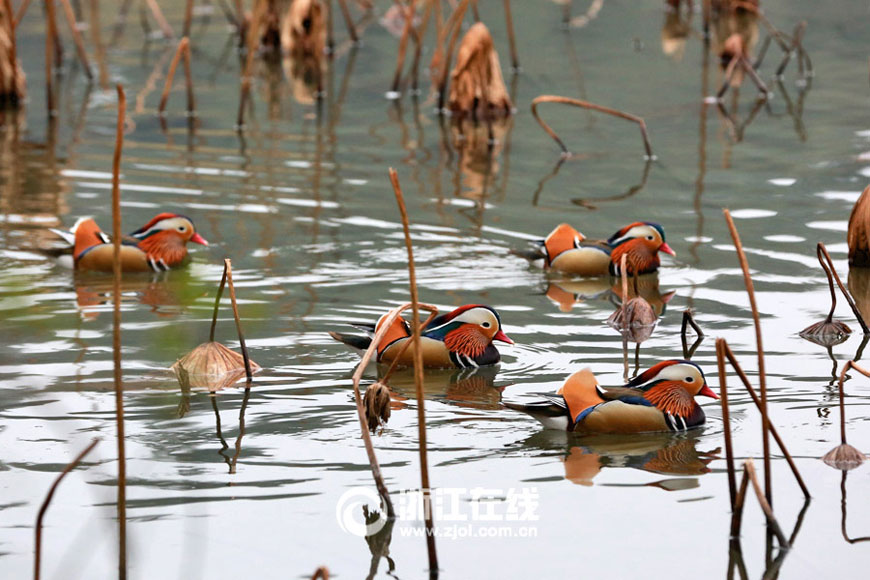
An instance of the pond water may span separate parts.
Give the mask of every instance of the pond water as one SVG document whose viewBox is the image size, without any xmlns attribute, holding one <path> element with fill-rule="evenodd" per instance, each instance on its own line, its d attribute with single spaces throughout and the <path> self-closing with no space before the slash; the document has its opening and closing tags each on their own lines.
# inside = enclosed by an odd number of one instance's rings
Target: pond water
<svg viewBox="0 0 870 580">
<path fill-rule="evenodd" d="M 766 16 L 785 31 L 809 19 L 804 43 L 816 74 L 803 83 L 792 61 L 780 85 L 772 82 L 782 51 L 772 46 L 761 70 L 774 92 L 768 104 L 753 112 L 757 92 L 748 80 L 725 100 L 732 123 L 708 100 L 722 82 L 717 60 L 694 31 L 672 55 L 662 53 L 663 4 L 607 1 L 586 25 L 564 29 L 561 6 L 547 2 L 513 2 L 522 74 L 511 77 L 501 2 L 482 2 L 517 109 L 490 158 L 479 133 L 462 142 L 425 97 L 387 100 L 397 41 L 377 20 L 391 3 L 379 1 L 358 48 L 349 47 L 337 17 L 338 52 L 327 71 L 323 104 L 307 102 L 305 92 L 259 63 L 246 128 L 236 132 L 240 62 L 222 13 L 207 2 L 197 9 L 192 36 L 197 118 L 189 132 L 182 81 L 175 82 L 164 131 L 156 114 L 163 75 L 176 43 L 145 37 L 133 8 L 125 31 L 113 38 L 116 10 L 101 2 L 100 34 L 107 47 L 105 78 L 127 87 L 130 117 L 121 166 L 124 229 L 133 230 L 162 210 L 189 214 L 211 246 L 194 248 L 190 267 L 158 276 L 125 276 L 122 319 L 130 577 L 140 578 L 305 578 L 323 564 L 337 577 L 426 577 L 427 558 L 419 521 L 398 520 L 384 560 L 383 534 L 371 543 L 342 529 L 335 515 L 343 499 L 374 489 L 355 413 L 350 378 L 359 356 L 326 335 L 375 318 L 408 298 L 405 243 L 386 169 L 397 168 L 409 207 L 421 298 L 445 311 L 470 302 L 494 306 L 515 346 L 501 346 L 503 363 L 493 374 L 427 373 L 425 389 L 430 478 L 440 495 L 445 536 L 436 540 L 442 577 L 718 577 L 728 570 L 730 509 L 719 404 L 702 399 L 709 423 L 692 434 L 631 438 L 580 438 L 542 431 L 536 420 L 499 405 L 553 390 L 572 371 L 589 365 L 604 384 L 622 384 L 622 338 L 604 323 L 617 303 L 616 283 L 552 279 L 509 252 L 568 220 L 591 238 L 605 237 L 634 220 L 661 222 L 678 257 L 665 261 L 649 292 L 664 315 L 637 355 L 640 368 L 681 355 L 681 312 L 691 306 L 707 336 L 693 356 L 717 391 L 714 338 L 725 337 L 756 381 L 755 337 L 743 279 L 720 208 L 730 207 L 750 261 L 763 325 L 771 415 L 814 496 L 780 572 L 786 578 L 857 577 L 870 563 L 869 545 L 846 541 L 870 532 L 870 504 L 860 499 L 870 491 L 867 466 L 843 476 L 818 459 L 840 441 L 835 375 L 861 346 L 860 332 L 830 351 L 797 337 L 799 330 L 822 319 L 830 306 L 826 279 L 815 258 L 815 242 L 825 241 L 842 276 L 847 273 L 845 233 L 849 211 L 870 177 L 865 1 L 840 1 L 821 11 L 815 1 L 765 1 Z M 110 276 L 75 276 L 39 251 L 55 243 L 47 227 L 69 227 L 82 214 L 111 227 L 110 182 L 116 107 L 114 88 L 84 82 L 68 39 L 54 132 L 45 121 L 42 14 L 33 5 L 19 28 L 19 53 L 29 82 L 26 109 L 0 130 L 0 321 L 0 566 L 6 579 L 31 574 L 35 514 L 55 475 L 95 436 L 103 442 L 61 485 L 45 518 L 44 577 L 110 577 L 116 573 L 116 473 Z M 251 386 L 183 393 L 168 366 L 205 339 L 224 257 L 231 257 L 250 356 L 264 368 Z M 392 418 L 374 442 L 387 485 L 405 508 L 420 484 L 414 379 L 406 373 L 395 377 Z M 577 155 L 559 166 L 559 149 L 530 116 L 529 102 L 540 93 L 579 97 L 643 116 L 657 159 L 647 166 L 636 125 L 580 110 L 544 104 L 540 110 Z M 735 454 L 761 458 L 760 419 L 747 393 L 731 389 Z M 848 440 L 859 449 L 870 449 L 870 383 L 859 375 L 847 383 Z M 779 449 L 773 449 L 774 510 L 789 535 L 804 505 Z M 766 566 L 764 517 L 750 497 L 741 537 L 748 574 L 760 577 Z M 222 308 L 217 339 L 237 348 L 230 309 Z M 163 2 L 168 19 L 180 31 L 184 3 Z M 842 302 L 837 313 L 858 329 Z M 861 302 L 859 272 L 850 281 Z"/>
</svg>

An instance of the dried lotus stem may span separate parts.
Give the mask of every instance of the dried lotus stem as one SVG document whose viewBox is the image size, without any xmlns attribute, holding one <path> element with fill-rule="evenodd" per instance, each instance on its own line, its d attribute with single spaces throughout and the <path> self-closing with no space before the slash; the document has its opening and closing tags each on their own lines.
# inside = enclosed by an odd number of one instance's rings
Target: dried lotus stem
<svg viewBox="0 0 870 580">
<path fill-rule="evenodd" d="M 537 111 L 538 105 L 542 103 L 553 103 L 564 104 L 597 111 L 624 119 L 638 124 L 644 144 L 647 158 L 652 160 L 654 156 L 649 139 L 646 125 L 643 119 L 635 115 L 585 101 L 568 97 L 549 95 L 541 95 L 532 100 L 531 111 L 536 120 L 548 135 L 558 143 L 564 155 L 570 155 L 569 151 L 565 144 L 548 124 L 542 120 Z"/>
</svg>

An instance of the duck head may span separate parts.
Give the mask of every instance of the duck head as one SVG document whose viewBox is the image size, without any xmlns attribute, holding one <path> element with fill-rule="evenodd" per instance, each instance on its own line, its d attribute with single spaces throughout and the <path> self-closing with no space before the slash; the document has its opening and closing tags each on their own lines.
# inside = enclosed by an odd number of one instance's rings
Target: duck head
<svg viewBox="0 0 870 580">
<path fill-rule="evenodd" d="M 495 339 L 510 344 L 515 344 L 503 331 L 498 313 L 492 307 L 481 305 L 466 305 L 434 319 L 424 331 L 425 336 L 443 341 L 449 350 L 468 357 L 474 358 L 480 356 Z"/>
<path fill-rule="evenodd" d="M 585 240 L 585 236 L 567 223 L 562 223 L 555 228 L 544 240 L 544 246 L 546 250 L 548 265 L 560 254 L 564 252 L 578 247 L 581 241 Z"/>
<path fill-rule="evenodd" d="M 653 271 L 658 268 L 660 261 L 658 255 L 659 250 L 675 257 L 675 251 L 666 243 L 664 230 L 662 226 L 656 223 L 648 222 L 635 222 L 623 228 L 610 237 L 606 242 L 612 247 L 611 258 L 613 264 L 612 273 L 618 274 L 618 268 L 622 254 L 627 254 L 629 273 L 645 273 Z"/>
<path fill-rule="evenodd" d="M 196 232 L 195 227 L 191 219 L 185 216 L 171 213 L 163 213 L 156 216 L 146 224 L 130 234 L 138 243 L 138 247 L 148 254 L 149 258 L 157 262 L 162 261 L 168 268 L 182 261 L 187 255 L 186 243 L 193 242 L 207 246 L 209 242 Z"/>
<path fill-rule="evenodd" d="M 662 411 L 684 417 L 690 415 L 695 405 L 694 396 L 705 396 L 718 399 L 718 395 L 708 386 L 703 371 L 694 363 L 684 360 L 667 360 L 654 365 L 624 386 L 642 390 L 644 398 Z"/>
</svg>

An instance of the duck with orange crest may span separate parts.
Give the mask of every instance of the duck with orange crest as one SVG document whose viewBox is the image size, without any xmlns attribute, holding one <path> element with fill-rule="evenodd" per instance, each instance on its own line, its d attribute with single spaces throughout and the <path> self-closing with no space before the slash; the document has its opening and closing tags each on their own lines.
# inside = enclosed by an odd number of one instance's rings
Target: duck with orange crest
<svg viewBox="0 0 870 580">
<path fill-rule="evenodd" d="M 196 231 L 192 220 L 186 216 L 170 213 L 160 213 L 143 226 L 122 239 L 121 252 L 121 269 L 126 272 L 166 271 L 172 268 L 183 264 L 188 256 L 187 243 L 192 242 L 207 246 L 208 242 Z M 82 271 L 86 270 L 112 272 L 114 249 L 110 236 L 103 232 L 92 218 L 80 218 L 70 231 L 51 230 L 71 245 L 74 269 Z"/>
<path fill-rule="evenodd" d="M 666 243 L 664 230 L 661 225 L 651 222 L 634 222 L 622 228 L 606 240 L 595 241 L 586 239 L 578 230 L 568 224 L 560 224 L 543 240 L 537 241 L 537 247 L 530 251 L 517 253 L 533 262 L 542 261 L 545 269 L 583 276 L 620 275 L 620 260 L 624 254 L 627 259 L 627 275 L 642 274 L 656 271 L 660 265 L 659 251 L 675 256 L 673 249 Z"/>
<path fill-rule="evenodd" d="M 488 306 L 472 304 L 460 307 L 450 312 L 436 317 L 420 331 L 423 365 L 430 368 L 466 368 L 498 364 L 500 360 L 499 350 L 492 344 L 494 340 L 511 344 L 515 343 L 502 331 L 500 318 L 496 310 Z M 414 345 L 410 346 L 400 355 L 404 345 L 412 336 L 410 326 L 404 319 L 396 318 L 378 346 L 377 362 L 389 363 L 400 356 L 398 364 L 409 366 L 413 364 Z M 363 350 L 368 348 L 375 333 L 379 330 L 387 315 L 383 315 L 374 325 L 354 325 L 368 332 L 368 336 L 351 335 L 335 332 L 329 333 L 333 338 L 350 346 Z"/>
<path fill-rule="evenodd" d="M 601 387 L 590 369 L 584 369 L 571 375 L 555 395 L 545 395 L 542 401 L 529 404 L 504 403 L 508 408 L 523 411 L 538 419 L 545 427 L 580 433 L 613 433 L 680 432 L 704 425 L 706 415 L 694 398 L 700 395 L 718 399 L 717 395 L 708 387 L 703 371 L 693 362 L 682 360 L 666 360 L 655 365 L 622 387 L 609 388 Z"/>
</svg>

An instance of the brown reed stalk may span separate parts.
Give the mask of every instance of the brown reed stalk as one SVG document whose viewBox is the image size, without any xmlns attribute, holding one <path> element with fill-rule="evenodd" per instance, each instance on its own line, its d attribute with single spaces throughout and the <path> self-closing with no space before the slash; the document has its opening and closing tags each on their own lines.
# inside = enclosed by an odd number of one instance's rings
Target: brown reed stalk
<svg viewBox="0 0 870 580">
<path fill-rule="evenodd" d="M 88 80 L 92 80 L 93 76 L 86 51 L 84 45 L 82 37 L 78 29 L 75 14 L 69 0 L 60 0 L 62 5 L 65 17 L 70 29 L 76 49 L 77 55 L 81 62 Z"/>
<path fill-rule="evenodd" d="M 736 358 L 726 340 L 722 339 L 723 351 L 728 361 L 740 379 L 759 411 L 762 409 L 762 402 Z M 794 461 L 774 426 L 768 422 L 770 434 L 774 439 L 784 456 L 797 482 L 806 498 L 811 498 L 810 493 L 800 474 Z"/>
<path fill-rule="evenodd" d="M 328 568 L 325 566 L 319 566 L 315 571 L 310 580 L 329 580 L 330 577 Z"/>
<path fill-rule="evenodd" d="M 824 256 L 831 274 L 836 282 L 841 292 L 861 326 L 864 334 L 870 334 L 870 331 L 850 293 L 842 282 L 833 264 L 833 262 L 824 244 L 820 241 L 817 246 L 817 254 L 820 253 Z M 821 255 L 819 259 L 821 263 Z"/>
<path fill-rule="evenodd" d="M 510 0 L 504 0 L 504 8 L 506 20 L 506 24 L 508 35 L 512 66 L 513 71 L 517 72 L 520 68 L 516 43 Z"/>
<path fill-rule="evenodd" d="M 435 542 L 431 492 L 428 470 L 427 445 L 423 382 L 423 364 L 421 342 L 421 328 L 419 316 L 418 290 L 417 288 L 413 250 L 409 227 L 409 219 L 397 173 L 394 168 L 389 168 L 389 176 L 394 190 L 402 221 L 405 241 L 408 257 L 409 280 L 412 308 L 412 320 L 411 324 L 414 346 L 414 370 L 418 417 L 418 442 L 420 458 L 421 484 L 423 491 L 423 503 L 426 531 L 428 560 L 430 573 L 438 571 L 438 563 Z"/>
<path fill-rule="evenodd" d="M 760 320 L 754 291 L 754 287 L 745 253 L 738 232 L 728 209 L 723 207 L 723 212 L 736 250 L 743 275 L 753 318 L 755 330 L 757 351 L 760 398 L 760 411 L 762 415 L 762 432 L 763 460 L 765 484 L 765 496 L 768 502 L 772 505 L 772 487 L 770 459 L 770 446 L 769 439 L 770 425 L 767 404 L 767 392 L 763 345 Z"/>
<path fill-rule="evenodd" d="M 237 117 L 237 126 L 240 131 L 244 124 L 244 113 L 247 102 L 250 97 L 250 92 L 252 80 L 251 78 L 253 66 L 253 62 L 256 51 L 256 45 L 260 27 L 260 22 L 265 11 L 266 0 L 254 0 L 254 4 L 250 24 L 246 32 L 247 50 L 245 62 L 242 74 L 241 92 L 238 112 Z"/>
<path fill-rule="evenodd" d="M 744 469 L 739 488 L 736 493 L 732 513 L 730 536 L 733 540 L 739 538 L 742 522 L 743 509 L 745 504 L 745 500 L 749 482 L 747 474 Z"/>
<path fill-rule="evenodd" d="M 346 0 L 338 0 L 348 31 L 348 33 L 353 43 L 358 43 L 359 40 L 354 22 L 351 14 L 347 5 Z"/>
<path fill-rule="evenodd" d="M 736 476 L 731 433 L 730 416 L 730 411 L 726 381 L 724 339 L 716 339 L 716 351 L 717 363 L 720 386 L 720 398 L 724 431 L 724 438 L 729 489 L 732 512 L 735 510 L 735 505 L 737 492 L 736 487 Z"/>
<path fill-rule="evenodd" d="M 209 337 L 209 342 L 215 342 L 215 333 L 219 307 L 227 278 L 227 267 L 225 263 L 222 277 L 215 300 L 213 312 L 213 317 Z"/>
<path fill-rule="evenodd" d="M 401 75 L 404 64 L 407 48 L 407 43 L 409 35 L 413 27 L 413 21 L 415 14 L 415 0 L 409 0 L 407 8 L 403 8 L 401 0 L 395 0 L 397 6 L 402 9 L 405 15 L 405 23 L 399 43 L 396 67 L 393 80 L 391 87 L 391 91 L 395 93 L 398 92 Z M 421 45 L 418 41 L 417 46 Z"/>
<path fill-rule="evenodd" d="M 29 6 L 32 0 L 23 0 L 16 13 L 15 12 L 14 24 L 16 28 L 21 21 Z"/>
<path fill-rule="evenodd" d="M 45 73 L 46 95 L 47 113 L 50 118 L 56 115 L 53 82 L 53 62 L 56 52 L 56 44 L 58 40 L 56 33 L 56 20 L 54 0 L 44 0 L 45 11 L 47 23 L 45 51 Z"/>
<path fill-rule="evenodd" d="M 380 342 L 395 320 L 403 311 L 411 307 L 411 303 L 406 303 L 392 310 L 384 319 L 379 330 L 375 334 L 356 369 L 352 377 L 355 401 L 364 444 L 375 483 L 389 518 L 395 518 L 395 512 L 379 466 L 370 435 L 366 415 L 359 384 L 366 367 L 376 354 Z M 420 308 L 437 311 L 437 307 L 427 304 L 419 304 Z"/>
<path fill-rule="evenodd" d="M 414 59 L 411 68 L 412 86 L 412 91 L 418 91 L 419 64 L 422 54 L 422 44 L 428 27 L 428 23 L 431 16 L 433 2 L 429 0 L 423 0 L 425 4 L 424 14 L 420 26 L 414 31 L 415 47 Z"/>
<path fill-rule="evenodd" d="M 542 120 L 537 111 L 538 105 L 542 103 L 551 103 L 564 104 L 597 111 L 624 119 L 638 124 L 643 140 L 647 158 L 653 160 L 654 154 L 648 136 L 647 128 L 644 120 L 637 116 L 604 106 L 573 98 L 551 95 L 541 95 L 532 100 L 531 111 L 537 122 L 551 138 L 555 140 L 562 150 L 563 155 L 571 155 L 565 144 L 548 124 Z"/>
<path fill-rule="evenodd" d="M 186 0 L 185 12 L 182 36 L 189 38 L 192 24 L 192 16 L 194 0 Z"/>
<path fill-rule="evenodd" d="M 445 37 L 450 34 L 450 39 L 447 44 L 443 62 L 439 62 L 440 67 L 439 72 L 440 74 L 437 85 L 438 95 L 438 106 L 439 112 L 443 111 L 448 80 L 453 51 L 461 28 L 461 24 L 469 4 L 469 0 L 461 0 L 454 11 L 448 19 L 442 30 L 442 34 L 443 38 L 439 38 L 439 45 L 438 50 L 433 57 L 433 63 L 442 51 L 441 46 Z"/>
<path fill-rule="evenodd" d="M 102 89 L 107 91 L 108 87 L 108 72 L 106 64 L 106 57 L 105 48 L 101 36 L 99 4 L 99 0 L 90 0 L 90 21 L 89 25 L 92 36 L 92 41 L 96 50 L 96 58 L 99 74 L 99 82 Z"/>
<path fill-rule="evenodd" d="M 785 56 L 775 72 L 776 76 L 782 76 L 786 67 L 789 63 L 793 53 L 798 52 L 799 54 L 799 64 L 803 65 L 800 53 L 802 37 L 807 25 L 807 21 L 801 21 L 796 26 L 792 36 L 792 41 L 790 47 L 785 52 Z"/>
<path fill-rule="evenodd" d="M 124 410 L 121 359 L 121 315 L 120 311 L 121 295 L 121 263 L 120 256 L 122 235 L 121 230 L 120 195 L 120 165 L 126 116 L 126 96 L 123 88 L 119 83 L 117 87 L 118 101 L 118 113 L 115 148 L 113 156 L 112 175 L 113 251 L 113 369 L 116 410 L 118 463 L 118 494 L 117 503 L 119 530 L 119 578 L 125 579 L 127 571 L 126 558 L 126 468 Z"/>
<path fill-rule="evenodd" d="M 194 95 L 192 74 L 191 57 L 191 50 L 189 42 L 183 53 L 185 74 L 185 84 L 187 96 L 187 110 L 188 116 L 193 117 L 195 110 L 195 99 Z"/>
<path fill-rule="evenodd" d="M 34 579 L 39 580 L 41 572 L 41 556 L 43 519 L 58 486 L 65 476 L 71 471 L 76 468 L 88 453 L 93 450 L 100 440 L 99 438 L 94 438 L 91 443 L 72 460 L 55 479 L 42 503 L 37 516 L 35 529 Z"/>
<path fill-rule="evenodd" d="M 748 476 L 759 503 L 767 519 L 768 524 L 779 541 L 781 548 L 788 549 L 790 545 L 788 540 L 784 534 L 776 519 L 771 506 L 764 496 L 759 483 L 752 459 L 746 459 L 744 462 L 744 474 Z"/>
<path fill-rule="evenodd" d="M 55 0 L 44 0 L 47 23 L 47 34 L 51 35 L 54 63 L 54 67 L 59 68 L 62 66 L 63 56 L 63 48 L 58 26 L 57 20 Z"/>
<path fill-rule="evenodd" d="M 189 60 L 189 39 L 185 36 L 180 40 L 168 70 L 158 109 L 158 114 L 163 115 L 167 106 L 169 95 L 177 67 L 182 55 L 185 55 L 186 64 Z M 186 67 L 189 71 L 189 66 L 187 63 Z M 190 100 L 190 92 L 188 96 Z"/>
<path fill-rule="evenodd" d="M 231 259 L 224 259 L 225 274 L 230 296 L 235 323 L 245 366 L 246 377 L 248 381 L 252 380 L 252 374 L 251 363 L 246 345 L 237 304 L 232 275 Z"/>
<path fill-rule="evenodd" d="M 696 333 L 699 338 L 703 338 L 705 335 L 701 328 L 694 319 L 691 309 L 687 309 L 683 311 L 681 333 L 684 338 L 687 334 L 687 328 L 689 324 Z"/>
<path fill-rule="evenodd" d="M 173 30 L 164 16 L 156 0 L 145 0 L 146 3 L 156 21 L 164 36 L 168 38 L 172 38 L 175 36 Z"/>
</svg>

